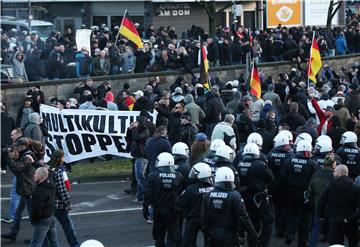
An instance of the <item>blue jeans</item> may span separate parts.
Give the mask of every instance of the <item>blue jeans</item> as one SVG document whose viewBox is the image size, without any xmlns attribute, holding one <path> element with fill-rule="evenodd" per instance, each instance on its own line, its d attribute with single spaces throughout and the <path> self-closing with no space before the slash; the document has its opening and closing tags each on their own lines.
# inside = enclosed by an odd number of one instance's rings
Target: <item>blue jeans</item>
<svg viewBox="0 0 360 247">
<path fill-rule="evenodd" d="M 320 233 L 320 222 L 318 217 L 316 213 L 314 213 L 313 220 L 313 224 L 310 235 L 309 242 L 309 247 L 316 247 L 317 245 L 318 240 Z"/>
<path fill-rule="evenodd" d="M 135 175 L 137 182 L 137 200 L 139 201 L 143 201 L 143 196 L 144 198 L 143 192 L 143 188 L 145 180 L 145 172 L 148 162 L 149 161 L 144 158 L 136 158 L 134 165 L 135 165 Z"/>
<path fill-rule="evenodd" d="M 12 186 L 10 194 L 11 201 L 10 199 L 9 214 L 9 218 L 14 219 L 15 219 L 16 210 L 19 204 L 20 198 L 16 191 L 16 176 L 14 176 L 12 182 Z"/>
<path fill-rule="evenodd" d="M 57 240 L 56 230 L 55 225 L 55 221 L 53 216 L 50 217 L 45 219 L 41 219 L 39 222 L 32 224 L 33 228 L 31 240 L 29 247 L 42 247 L 43 245 L 44 240 L 46 239 L 49 247 L 59 247 Z"/>
<path fill-rule="evenodd" d="M 63 229 L 68 243 L 71 247 L 78 247 L 80 246 L 77 239 L 77 235 L 75 230 L 74 225 L 69 215 L 68 211 L 64 210 L 55 210 L 55 212 L 54 214 L 62 226 Z"/>
<path fill-rule="evenodd" d="M 110 75 L 115 75 L 119 74 L 119 66 L 117 65 L 112 65 L 110 69 Z"/>
<path fill-rule="evenodd" d="M 20 228 L 21 218 L 22 218 L 22 214 L 25 208 L 26 207 L 28 215 L 30 216 L 31 214 L 31 200 L 29 196 L 21 196 L 20 199 L 18 206 L 16 210 L 15 216 L 13 224 L 11 228 L 11 233 L 16 235 L 18 232 Z"/>
</svg>

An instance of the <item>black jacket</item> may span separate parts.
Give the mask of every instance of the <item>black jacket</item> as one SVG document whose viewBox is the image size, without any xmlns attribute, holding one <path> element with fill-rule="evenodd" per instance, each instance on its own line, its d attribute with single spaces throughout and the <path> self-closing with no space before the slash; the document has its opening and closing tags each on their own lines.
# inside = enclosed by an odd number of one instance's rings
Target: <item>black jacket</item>
<svg viewBox="0 0 360 247">
<path fill-rule="evenodd" d="M 286 160 L 290 159 L 295 156 L 294 155 L 293 151 L 290 147 L 287 149 L 282 148 L 284 147 L 279 147 L 275 148 L 269 153 L 267 157 L 268 161 L 268 165 L 269 167 L 272 171 L 274 175 L 275 180 L 274 183 L 275 186 L 280 186 L 280 172 L 283 167 Z"/>
<path fill-rule="evenodd" d="M 182 210 L 184 218 L 186 219 L 195 218 L 200 218 L 201 214 L 201 205 L 205 194 L 213 190 L 214 188 L 211 184 L 199 181 L 199 182 L 190 185 L 184 190 L 179 199 L 177 206 Z"/>
<path fill-rule="evenodd" d="M 33 224 L 36 223 L 42 219 L 44 219 L 48 218 L 52 216 L 54 212 L 55 189 L 53 182 L 49 178 L 41 183 L 36 185 L 36 186 L 31 198 L 31 214 L 30 219 Z"/>
<path fill-rule="evenodd" d="M 240 178 L 241 187 L 246 188 L 246 194 L 254 194 L 265 191 L 274 180 L 274 176 L 271 170 L 262 160 L 245 155 L 239 163 L 238 167 L 237 167 Z"/>
<path fill-rule="evenodd" d="M 290 131 L 291 131 L 295 132 L 298 127 L 306 124 L 306 121 L 304 117 L 298 113 L 292 112 L 290 112 L 286 114 L 281 118 L 281 123 L 285 123 L 289 125 L 290 129 Z"/>
<path fill-rule="evenodd" d="M 155 136 L 148 139 L 145 144 L 146 158 L 147 158 L 149 162 L 148 164 L 148 168 L 147 168 L 150 172 L 153 171 L 156 161 L 157 156 L 161 153 L 163 152 L 167 152 L 171 153 L 171 145 L 169 141 L 166 137 L 161 137 L 163 136 L 157 137 Z"/>
<path fill-rule="evenodd" d="M 201 211 L 201 223 L 204 234 L 204 238 L 209 241 L 215 240 L 219 241 L 220 238 L 231 246 L 237 244 L 238 233 L 244 229 L 249 233 L 249 239 L 253 242 L 257 242 L 257 234 L 246 211 L 242 197 L 238 191 L 234 190 L 224 190 L 215 186 L 215 189 L 211 192 L 204 195 Z"/>
<path fill-rule="evenodd" d="M 218 123 L 220 120 L 220 114 L 223 109 L 223 106 L 219 100 L 219 99 L 215 98 L 217 97 L 209 93 L 209 97 L 207 94 L 206 111 L 205 109 L 206 119 L 206 123 Z"/>
<path fill-rule="evenodd" d="M 336 154 L 340 156 L 342 163 L 343 164 L 347 166 L 349 170 L 349 177 L 353 179 L 360 175 L 360 149 L 350 144 L 345 144 L 340 147 L 336 152 Z"/>
<path fill-rule="evenodd" d="M 296 154 L 295 156 L 285 161 L 283 166 L 280 172 L 280 180 L 281 186 L 286 189 L 290 200 L 292 200 L 292 203 L 304 203 L 305 199 L 304 194 L 308 187 L 311 178 L 315 171 L 319 169 L 318 165 L 316 163 L 313 159 L 308 158 L 304 158 Z"/>
<path fill-rule="evenodd" d="M 187 158 L 178 156 L 180 157 L 175 156 L 175 165 L 176 171 L 180 172 L 184 180 L 184 185 L 187 185 L 188 177 L 191 168 Z"/>
<path fill-rule="evenodd" d="M 317 211 L 320 218 L 323 218 L 325 215 L 331 218 L 347 219 L 351 221 L 358 219 L 357 212 L 360 208 L 360 187 L 353 182 L 349 177 L 341 176 L 343 177 L 338 177 L 331 181 L 329 185 L 325 189 L 322 194 L 319 201 Z"/>
<path fill-rule="evenodd" d="M 168 132 L 169 140 L 172 145 L 180 141 L 181 132 L 179 131 L 181 127 L 181 122 L 180 117 L 181 119 L 182 114 L 178 112 L 170 112 L 163 109 L 162 106 L 161 106 L 156 109 L 159 113 L 161 115 L 167 118 L 168 120 Z"/>
<path fill-rule="evenodd" d="M 10 137 L 11 131 L 16 127 L 14 119 L 8 114 L 4 112 L 1 112 L 1 145 L 4 146 L 4 145 L 9 146 L 11 145 L 11 141 Z"/>
<path fill-rule="evenodd" d="M 174 209 L 178 201 L 179 196 L 183 189 L 184 184 L 183 183 L 184 181 L 182 176 L 178 171 L 173 171 L 168 167 L 162 167 L 156 169 L 148 175 L 145 182 L 144 189 L 144 205 L 152 205 L 155 209 L 160 208 Z"/>
</svg>

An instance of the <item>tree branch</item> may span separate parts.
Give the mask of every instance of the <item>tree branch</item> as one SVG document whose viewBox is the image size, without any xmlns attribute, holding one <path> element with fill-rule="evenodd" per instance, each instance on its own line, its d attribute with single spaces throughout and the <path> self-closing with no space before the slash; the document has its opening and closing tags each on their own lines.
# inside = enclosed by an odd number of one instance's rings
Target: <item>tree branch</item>
<svg viewBox="0 0 360 247">
<path fill-rule="evenodd" d="M 337 11 L 338 11 L 342 4 L 342 2 L 336 2 L 338 3 L 334 3 L 334 5 L 337 4 L 336 8 L 334 10 L 332 14 L 331 12 L 331 20 L 335 15 Z"/>
</svg>

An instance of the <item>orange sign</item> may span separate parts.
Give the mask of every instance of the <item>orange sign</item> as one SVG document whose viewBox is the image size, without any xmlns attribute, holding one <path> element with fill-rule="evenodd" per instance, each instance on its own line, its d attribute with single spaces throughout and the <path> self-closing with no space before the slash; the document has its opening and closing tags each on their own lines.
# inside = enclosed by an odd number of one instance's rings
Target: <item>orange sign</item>
<svg viewBox="0 0 360 247">
<path fill-rule="evenodd" d="M 266 4 L 267 12 L 267 27 L 276 27 L 279 23 L 283 26 L 295 26 L 302 25 L 302 0 L 267 0 L 267 6 Z"/>
</svg>

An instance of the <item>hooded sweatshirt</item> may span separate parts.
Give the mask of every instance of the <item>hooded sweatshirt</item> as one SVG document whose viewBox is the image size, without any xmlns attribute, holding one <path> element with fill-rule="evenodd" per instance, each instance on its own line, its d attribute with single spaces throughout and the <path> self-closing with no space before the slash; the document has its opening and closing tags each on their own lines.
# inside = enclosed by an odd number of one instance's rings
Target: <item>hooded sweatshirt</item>
<svg viewBox="0 0 360 247">
<path fill-rule="evenodd" d="M 116 111 L 118 110 L 118 106 L 114 103 L 114 97 L 113 93 L 109 91 L 110 92 L 107 92 L 105 96 L 105 100 L 107 103 L 107 108 L 108 110 L 112 110 Z"/>
<path fill-rule="evenodd" d="M 200 123 L 200 118 L 205 118 L 206 115 L 205 114 L 203 110 L 195 103 L 194 104 L 194 99 L 192 95 L 190 94 L 189 94 L 185 96 L 184 100 L 185 106 L 185 110 L 190 113 L 191 117 L 191 121 L 196 125 Z"/>
<path fill-rule="evenodd" d="M 32 139 L 38 141 L 42 142 L 43 138 L 43 135 L 40 126 L 39 127 L 40 121 L 40 115 L 36 112 L 34 112 L 29 115 L 29 121 L 27 125 L 25 126 L 24 131 L 24 137 L 27 137 Z"/>
<path fill-rule="evenodd" d="M 16 58 L 19 53 L 22 53 L 19 51 L 17 51 L 14 55 L 12 59 L 13 67 L 13 73 L 14 77 L 18 77 L 23 79 L 24 81 L 28 81 L 28 77 L 26 71 L 24 63 L 24 58 L 20 61 Z"/>
</svg>

